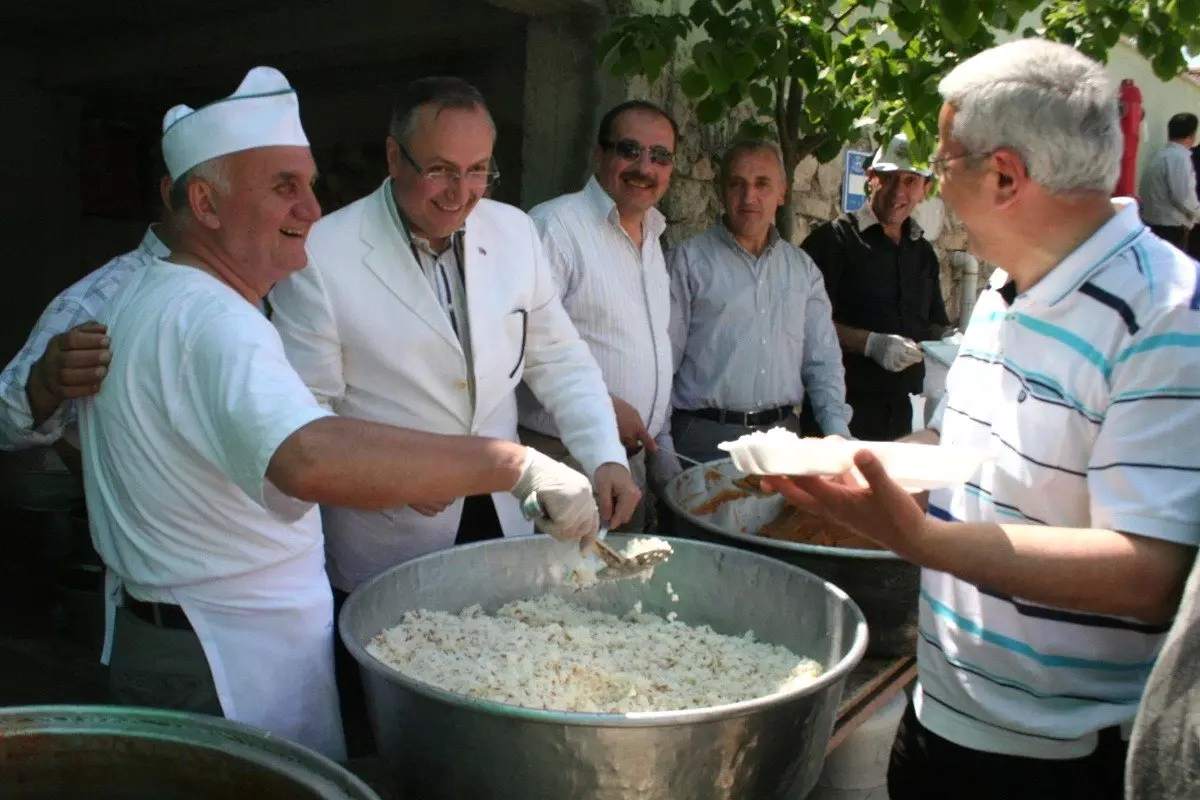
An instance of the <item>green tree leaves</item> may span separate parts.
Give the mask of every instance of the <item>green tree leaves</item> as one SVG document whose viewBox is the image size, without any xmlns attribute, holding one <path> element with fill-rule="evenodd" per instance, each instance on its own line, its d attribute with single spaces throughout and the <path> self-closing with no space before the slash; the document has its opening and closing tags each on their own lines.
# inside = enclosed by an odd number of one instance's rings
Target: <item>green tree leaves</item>
<svg viewBox="0 0 1200 800">
<path fill-rule="evenodd" d="M 1200 53 L 1200 0 L 1052 0 L 1044 5 L 1040 0 L 694 0 L 684 13 L 632 13 L 618 17 L 599 44 L 599 55 L 614 75 L 643 75 L 653 83 L 672 62 L 679 67 L 680 89 L 694 103 L 698 119 L 707 125 L 734 118 L 741 119 L 739 132 L 748 135 L 770 130 L 779 141 L 789 170 L 810 153 L 825 161 L 837 156 L 844 142 L 856 140 L 871 128 L 878 143 L 905 129 L 916 156 L 926 159 L 936 139 L 936 121 L 941 102 L 936 90 L 939 78 L 963 59 L 994 44 L 997 30 L 1013 30 L 1040 6 L 1039 24 L 1024 32 L 1065 42 L 1100 60 L 1127 35 L 1161 78 L 1167 80 L 1185 70 L 1184 46 Z"/>
</svg>

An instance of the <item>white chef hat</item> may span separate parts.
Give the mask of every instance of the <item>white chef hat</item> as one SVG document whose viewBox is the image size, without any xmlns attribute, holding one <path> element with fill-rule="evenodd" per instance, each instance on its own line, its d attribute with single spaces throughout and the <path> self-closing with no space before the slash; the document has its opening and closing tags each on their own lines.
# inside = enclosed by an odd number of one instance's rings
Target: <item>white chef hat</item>
<svg viewBox="0 0 1200 800">
<path fill-rule="evenodd" d="M 163 156 L 173 181 L 195 166 L 216 157 L 259 147 L 294 145 L 307 147 L 309 143 L 300 122 L 298 97 L 283 74 L 276 68 L 261 66 L 250 70 L 232 95 L 196 109 L 183 105 L 174 106 L 164 115 L 162 146 Z"/>
</svg>

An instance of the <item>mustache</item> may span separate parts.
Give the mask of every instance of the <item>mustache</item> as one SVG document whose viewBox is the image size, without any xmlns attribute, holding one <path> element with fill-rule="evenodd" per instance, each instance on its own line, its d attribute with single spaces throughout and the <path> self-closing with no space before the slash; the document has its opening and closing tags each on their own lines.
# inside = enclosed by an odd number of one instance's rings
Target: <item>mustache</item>
<svg viewBox="0 0 1200 800">
<path fill-rule="evenodd" d="M 630 169 L 620 174 L 621 179 L 638 180 L 650 183 L 652 187 L 657 187 L 657 178 L 638 169 Z"/>
</svg>

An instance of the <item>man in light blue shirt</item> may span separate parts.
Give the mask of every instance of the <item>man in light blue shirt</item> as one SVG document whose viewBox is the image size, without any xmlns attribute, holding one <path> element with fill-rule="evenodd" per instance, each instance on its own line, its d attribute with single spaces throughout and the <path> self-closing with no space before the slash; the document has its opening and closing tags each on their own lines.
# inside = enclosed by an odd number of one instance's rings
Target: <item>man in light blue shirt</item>
<svg viewBox="0 0 1200 800">
<path fill-rule="evenodd" d="M 1200 203 L 1197 198 L 1197 182 L 1190 149 L 1195 143 L 1198 126 L 1198 117 L 1190 113 L 1181 113 L 1173 116 L 1168 123 L 1168 143 L 1154 158 L 1144 172 L 1140 186 L 1143 219 L 1157 236 L 1187 252 L 1191 228 L 1200 221 Z"/>
<path fill-rule="evenodd" d="M 850 408 L 845 402 L 844 368 L 821 272 L 805 252 L 780 238 L 772 222 L 787 190 L 782 158 L 774 143 L 756 140 L 737 144 L 729 150 L 722 161 L 720 183 L 726 213 L 720 221 L 676 246 L 668 255 L 672 304 L 670 334 L 676 371 L 673 393 L 672 434 L 677 452 L 705 461 L 722 456 L 716 445 L 754 430 L 780 426 L 800 431 L 795 409 L 808 395 L 821 430 L 804 433 L 849 435 Z"/>
</svg>

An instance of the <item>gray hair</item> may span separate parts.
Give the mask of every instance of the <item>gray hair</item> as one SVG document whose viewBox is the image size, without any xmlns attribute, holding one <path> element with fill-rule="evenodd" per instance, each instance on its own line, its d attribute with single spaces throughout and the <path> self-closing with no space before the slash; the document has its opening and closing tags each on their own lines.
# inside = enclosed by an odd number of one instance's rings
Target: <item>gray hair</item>
<svg viewBox="0 0 1200 800">
<path fill-rule="evenodd" d="M 719 169 L 723 179 L 727 176 L 736 157 L 744 153 L 770 152 L 774 156 L 778 163 L 781 175 L 786 183 L 787 178 L 783 155 L 780 147 L 776 142 L 765 139 L 750 139 L 737 142 L 724 153 L 721 159 Z"/>
<path fill-rule="evenodd" d="M 219 156 L 203 162 L 191 168 L 173 182 L 169 198 L 171 212 L 180 212 L 188 208 L 189 204 L 188 193 L 188 186 L 198 180 L 203 180 L 210 184 L 219 195 L 229 194 L 231 183 L 226 162 L 225 156 Z"/>
<path fill-rule="evenodd" d="M 416 131 L 421 108 L 431 104 L 437 112 L 446 109 L 480 109 L 485 113 L 495 138 L 496 127 L 482 94 L 475 86 L 457 77 L 434 76 L 416 80 L 406 86 L 394 105 L 389 126 L 389 135 L 401 144 L 407 145 Z"/>
<path fill-rule="evenodd" d="M 971 154 L 985 154 L 1002 147 L 1015 151 L 1022 160 L 1032 180 L 1052 194 L 1111 191 L 1119 177 L 1122 146 L 1116 89 L 1099 64 L 1066 45 L 1030 37 L 991 48 L 963 62 L 941 81 L 938 88 L 945 102 L 955 109 L 950 134 Z"/>
</svg>

